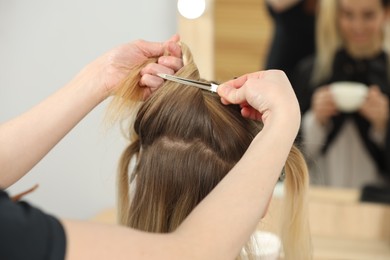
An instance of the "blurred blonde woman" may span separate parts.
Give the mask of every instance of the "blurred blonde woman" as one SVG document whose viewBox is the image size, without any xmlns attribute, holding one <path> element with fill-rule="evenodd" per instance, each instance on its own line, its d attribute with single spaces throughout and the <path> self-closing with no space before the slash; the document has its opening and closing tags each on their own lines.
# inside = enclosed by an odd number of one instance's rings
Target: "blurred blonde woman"
<svg viewBox="0 0 390 260">
<path fill-rule="evenodd" d="M 292 81 L 297 92 L 303 116 L 301 129 L 304 152 L 309 160 L 312 183 L 331 186 L 360 188 L 369 184 L 385 184 L 390 174 L 390 153 L 389 108 L 390 82 L 389 51 L 388 14 L 389 0 L 322 0 L 320 2 L 316 33 L 317 45 L 316 55 L 301 62 L 297 70 L 296 76 Z M 349 112 L 343 112 L 337 107 L 329 84 L 340 81 L 349 81 L 363 83 L 368 89 L 366 98 L 357 111 Z"/>
<path fill-rule="evenodd" d="M 241 158 L 263 126 L 260 122 L 242 117 L 239 105 L 224 105 L 217 94 L 185 85 L 167 81 L 143 103 L 137 102 L 142 99 L 138 86 L 140 73 L 146 64 L 155 60 L 151 59 L 147 62 L 139 65 L 120 87 L 111 105 L 111 114 L 128 120 L 128 115 L 137 110 L 135 119 L 130 118 L 130 127 L 125 131 L 131 142 L 121 156 L 119 165 L 118 188 L 119 197 L 118 208 L 119 223 L 123 225 L 149 232 L 166 233 L 174 231 L 190 213 L 225 176 Z M 285 259 L 311 259 L 310 239 L 306 205 L 306 193 L 308 182 L 308 174 L 304 159 L 297 148 L 292 147 L 285 166 L 286 201 L 282 239 L 284 246 Z M 184 66 L 175 75 L 200 80 L 200 75 L 187 46 L 182 44 Z M 249 241 L 245 247 L 245 252 L 253 252 L 256 241 Z M 238 259 L 246 258 L 237 251 Z"/>
</svg>

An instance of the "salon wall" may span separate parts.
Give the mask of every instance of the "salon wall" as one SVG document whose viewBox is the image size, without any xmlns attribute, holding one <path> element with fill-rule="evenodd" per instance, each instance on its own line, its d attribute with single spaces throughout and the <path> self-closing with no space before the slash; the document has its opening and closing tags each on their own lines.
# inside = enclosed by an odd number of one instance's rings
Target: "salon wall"
<svg viewBox="0 0 390 260">
<path fill-rule="evenodd" d="M 191 49 L 202 76 L 206 79 L 222 82 L 244 74 L 250 72 L 257 71 L 264 68 L 266 58 L 273 31 L 273 25 L 266 7 L 265 0 L 206 0 L 206 11 L 200 18 L 193 20 L 188 20 L 178 15 L 178 29 L 183 41 L 187 43 Z"/>
<path fill-rule="evenodd" d="M 156 41 L 163 41 L 176 32 L 176 1 L 151 0 L 147 1 L 125 0 L 98 1 L 88 0 L 81 1 L 73 0 L 64 1 L 59 0 L 15 0 L 11 1 L 0 1 L 0 122 L 3 122 L 27 110 L 68 82 L 82 67 L 107 50 L 119 44 L 141 38 Z M 67 136 L 26 176 L 18 183 L 7 190 L 12 194 L 20 192 L 37 183 L 40 185 L 39 189 L 25 199 L 44 210 L 60 217 L 82 219 L 90 218 L 105 208 L 112 208 L 115 204 L 115 178 L 117 161 L 125 143 L 117 127 L 108 128 L 102 123 L 107 101 L 92 112 Z"/>
</svg>

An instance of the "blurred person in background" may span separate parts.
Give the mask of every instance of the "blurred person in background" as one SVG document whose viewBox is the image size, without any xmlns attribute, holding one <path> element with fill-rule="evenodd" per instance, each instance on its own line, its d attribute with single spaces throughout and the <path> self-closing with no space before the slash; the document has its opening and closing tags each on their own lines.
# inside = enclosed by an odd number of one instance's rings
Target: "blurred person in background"
<svg viewBox="0 0 390 260">
<path fill-rule="evenodd" d="M 302 143 L 305 154 L 309 160 L 312 179 L 312 183 L 334 186 L 360 188 L 368 184 L 382 185 L 388 181 L 390 174 L 390 148 L 389 113 L 390 77 L 388 32 L 387 34 L 389 0 L 321 0 L 319 4 L 319 11 L 316 32 L 316 55 L 300 62 L 292 81 L 298 95 L 303 117 L 301 127 Z M 366 98 L 356 112 L 349 113 L 340 112 L 337 107 L 329 85 L 339 81 L 350 81 L 364 83 L 368 89 Z"/>
<path fill-rule="evenodd" d="M 284 71 L 290 79 L 291 78 L 293 70 L 298 62 L 302 59 L 314 53 L 315 47 L 315 12 L 317 0 L 266 0 L 266 4 L 274 25 L 274 32 L 267 59 L 265 64 L 266 69 L 279 69 Z"/>
</svg>

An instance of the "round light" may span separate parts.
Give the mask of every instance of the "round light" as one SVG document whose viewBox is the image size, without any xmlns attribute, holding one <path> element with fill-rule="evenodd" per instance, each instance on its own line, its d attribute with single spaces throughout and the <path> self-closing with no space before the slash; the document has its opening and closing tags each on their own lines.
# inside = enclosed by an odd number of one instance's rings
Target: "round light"
<svg viewBox="0 0 390 260">
<path fill-rule="evenodd" d="M 204 13 L 206 5 L 205 0 L 178 0 L 178 5 L 177 3 L 179 13 L 186 18 L 191 19 L 195 19 L 199 17 Z"/>
</svg>

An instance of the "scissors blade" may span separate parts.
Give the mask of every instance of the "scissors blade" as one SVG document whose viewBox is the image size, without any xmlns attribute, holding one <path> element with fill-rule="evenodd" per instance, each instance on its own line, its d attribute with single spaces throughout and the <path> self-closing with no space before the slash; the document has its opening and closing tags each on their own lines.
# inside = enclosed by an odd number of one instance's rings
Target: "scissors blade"
<svg viewBox="0 0 390 260">
<path fill-rule="evenodd" d="M 211 83 L 207 83 L 199 81 L 183 78 L 176 76 L 167 74 L 159 73 L 157 75 L 162 78 L 164 79 L 178 83 L 196 87 L 206 90 L 216 93 L 217 91 L 218 85 L 216 84 Z"/>
</svg>

